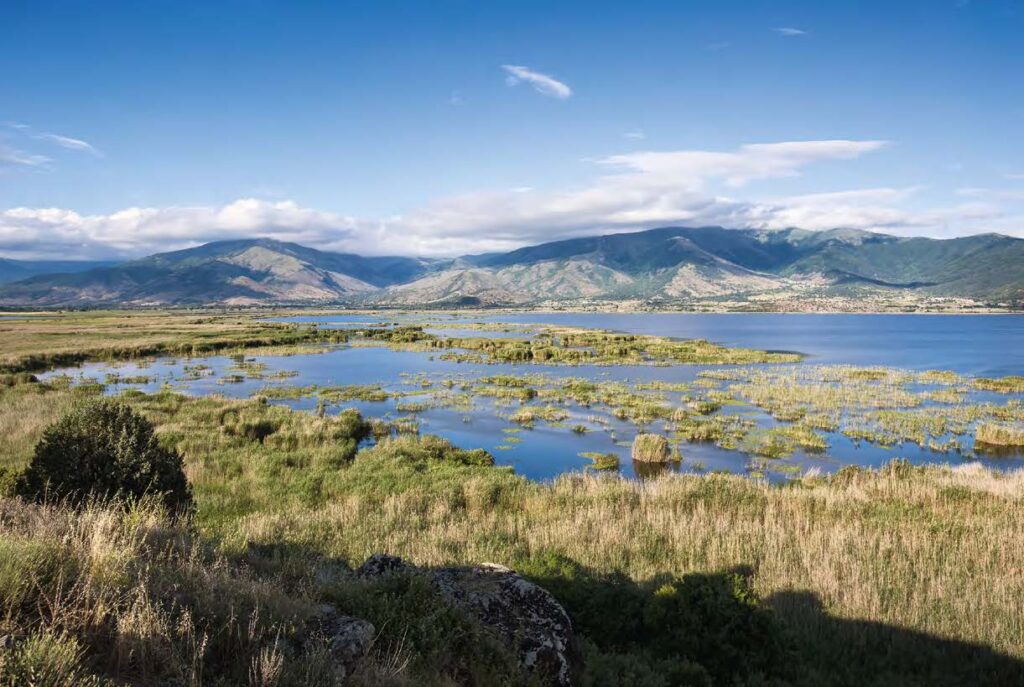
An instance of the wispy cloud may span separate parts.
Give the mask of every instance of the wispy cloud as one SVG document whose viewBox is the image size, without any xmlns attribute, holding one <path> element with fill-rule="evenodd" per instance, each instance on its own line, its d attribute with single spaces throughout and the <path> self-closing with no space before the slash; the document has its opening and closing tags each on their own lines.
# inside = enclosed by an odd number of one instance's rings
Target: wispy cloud
<svg viewBox="0 0 1024 687">
<path fill-rule="evenodd" d="M 100 155 L 99 150 L 89 143 L 83 140 L 61 135 L 50 133 L 43 133 L 33 136 L 38 140 L 46 141 L 57 145 L 65 149 L 88 152 L 98 156 Z"/>
<path fill-rule="evenodd" d="M 778 27 L 771 29 L 776 33 L 782 36 L 789 37 L 795 37 L 807 35 L 807 31 L 793 27 Z"/>
<path fill-rule="evenodd" d="M 502 69 L 507 73 L 506 83 L 511 86 L 524 82 L 532 86 L 535 91 L 544 95 L 560 99 L 568 99 L 572 94 L 572 90 L 568 85 L 548 75 L 534 71 L 524 66 L 512 65 L 503 65 Z"/>
<path fill-rule="evenodd" d="M 0 142 L 0 165 L 4 165 L 39 168 L 44 167 L 51 163 L 52 159 L 44 155 L 30 153 Z"/>
<path fill-rule="evenodd" d="M 646 138 L 645 131 L 638 129 L 626 132 L 623 135 L 624 138 L 634 140 L 642 140 Z"/>
<path fill-rule="evenodd" d="M 31 149 L 40 147 L 40 142 L 55 145 L 61 148 L 74 151 L 87 152 L 98 157 L 102 155 L 100 151 L 87 141 L 58 134 L 44 132 L 34 133 L 32 125 L 13 121 L 2 121 L 0 125 L 0 166 L 30 168 L 48 168 L 54 161 L 51 156 Z"/>
</svg>

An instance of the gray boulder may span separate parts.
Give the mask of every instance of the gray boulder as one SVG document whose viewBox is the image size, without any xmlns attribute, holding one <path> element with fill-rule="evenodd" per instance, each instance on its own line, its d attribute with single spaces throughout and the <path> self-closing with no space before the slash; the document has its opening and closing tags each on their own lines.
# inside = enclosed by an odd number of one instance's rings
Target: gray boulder
<svg viewBox="0 0 1024 687">
<path fill-rule="evenodd" d="M 544 680 L 546 684 L 559 687 L 569 687 L 582 671 L 582 654 L 567 612 L 550 593 L 503 566 L 487 563 L 473 566 L 432 569 L 416 568 L 398 558 L 378 554 L 367 560 L 356 572 L 364 577 L 402 572 L 426 575 L 446 599 L 477 619 L 483 627 L 516 653 L 522 667 Z"/>
<path fill-rule="evenodd" d="M 334 674 L 339 682 L 344 681 L 353 671 L 369 652 L 376 634 L 376 629 L 373 624 L 365 620 L 340 613 L 335 607 L 326 604 L 321 606 L 315 622 L 316 634 L 326 642 Z"/>
</svg>

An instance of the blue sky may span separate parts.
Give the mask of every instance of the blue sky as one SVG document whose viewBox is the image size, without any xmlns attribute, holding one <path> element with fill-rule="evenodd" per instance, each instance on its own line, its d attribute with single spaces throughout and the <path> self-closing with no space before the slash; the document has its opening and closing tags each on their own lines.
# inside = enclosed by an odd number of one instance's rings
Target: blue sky
<svg viewBox="0 0 1024 687">
<path fill-rule="evenodd" d="M 848 226 L 908 235 L 950 236 L 988 231 L 1024 235 L 1024 0 L 923 0 L 915 2 L 390 2 L 162 2 L 66 2 L 3 0 L 0 59 L 0 256 L 129 256 L 233 236 L 270 235 L 321 247 L 369 253 L 452 254 L 504 248 L 545 239 L 673 224 L 824 228 Z"/>
</svg>

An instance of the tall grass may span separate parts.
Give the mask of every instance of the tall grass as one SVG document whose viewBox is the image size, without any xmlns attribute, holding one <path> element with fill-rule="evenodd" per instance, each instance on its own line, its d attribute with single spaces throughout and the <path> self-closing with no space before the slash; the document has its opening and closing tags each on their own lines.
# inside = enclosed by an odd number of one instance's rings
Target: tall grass
<svg viewBox="0 0 1024 687">
<path fill-rule="evenodd" d="M 493 561 L 530 572 L 549 559 L 610 579 L 599 602 L 616 609 L 616 590 L 626 583 L 651 586 L 667 576 L 747 570 L 754 591 L 771 605 L 797 645 L 803 684 L 863 684 L 893 668 L 891 662 L 917 656 L 918 684 L 948 684 L 986 665 L 982 648 L 954 654 L 942 640 L 991 648 L 1024 663 L 1024 473 L 994 473 L 977 466 L 916 468 L 900 462 L 877 472 L 847 468 L 828 478 L 807 477 L 783 488 L 729 475 L 672 475 L 639 484 L 612 476 L 569 475 L 549 483 L 532 483 L 505 469 L 487 467 L 484 455 L 407 437 L 356 454 L 355 438 L 364 432 L 356 415 L 320 418 L 259 402 L 133 393 L 121 397 L 154 421 L 161 438 L 182 452 L 197 501 L 196 531 L 217 547 L 198 545 L 186 530 L 170 530 L 151 509 L 120 516 L 94 508 L 78 519 L 55 508 L 35 510 L 6 501 L 0 516 L 0 624 L 64 655 L 103 656 L 105 673 L 171 676 L 186 682 L 216 664 L 221 671 L 277 670 L 273 637 L 303 623 L 324 561 L 357 564 L 376 551 L 400 555 L 427 566 Z M 43 425 L 80 391 L 25 384 L 0 390 L 6 432 L 0 464 L 21 465 Z M 422 617 L 403 615 L 405 627 L 420 627 L 420 646 L 441 652 L 444 645 Z M 253 558 L 271 577 L 258 577 L 231 562 Z M 189 616 L 166 603 L 184 589 Z M 253 640 L 242 627 L 257 609 L 260 622 Z M 402 653 L 402 632 L 392 636 L 390 661 Z M 244 657 L 244 666 L 224 663 L 229 653 Z M 440 664 L 418 663 L 421 676 Z M 898 635 L 900 651 L 885 650 Z"/>
</svg>

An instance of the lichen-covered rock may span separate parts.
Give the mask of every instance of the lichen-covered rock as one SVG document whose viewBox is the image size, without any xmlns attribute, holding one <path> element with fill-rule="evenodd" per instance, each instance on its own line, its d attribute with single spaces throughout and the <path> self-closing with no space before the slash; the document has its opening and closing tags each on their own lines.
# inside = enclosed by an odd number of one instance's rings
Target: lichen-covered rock
<svg viewBox="0 0 1024 687">
<path fill-rule="evenodd" d="M 340 613 L 337 609 L 329 605 L 322 605 L 315 620 L 316 633 L 326 644 L 335 676 L 340 681 L 346 679 L 370 650 L 376 633 L 376 628 L 368 621 Z"/>
<path fill-rule="evenodd" d="M 550 593 L 506 567 L 487 563 L 473 566 L 432 569 L 416 568 L 395 557 L 376 554 L 369 559 L 356 571 L 363 576 L 374 576 L 399 571 L 425 575 L 447 600 L 479 621 L 483 627 L 516 653 L 523 667 L 552 686 L 567 687 L 574 683 L 574 677 L 582 672 L 582 654 L 567 612 Z"/>
<path fill-rule="evenodd" d="M 372 577 L 395 571 L 411 570 L 411 566 L 404 561 L 400 557 L 383 554 L 372 554 L 356 571 L 357 575 L 364 577 Z"/>
<path fill-rule="evenodd" d="M 546 680 L 548 684 L 566 687 L 573 684 L 573 677 L 581 671 L 582 657 L 568 614 L 550 593 L 503 566 L 486 563 L 464 568 L 447 568 L 434 571 L 434 582 L 446 597 L 471 613 L 517 653 L 523 667 Z"/>
</svg>

